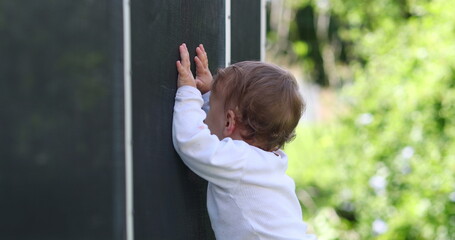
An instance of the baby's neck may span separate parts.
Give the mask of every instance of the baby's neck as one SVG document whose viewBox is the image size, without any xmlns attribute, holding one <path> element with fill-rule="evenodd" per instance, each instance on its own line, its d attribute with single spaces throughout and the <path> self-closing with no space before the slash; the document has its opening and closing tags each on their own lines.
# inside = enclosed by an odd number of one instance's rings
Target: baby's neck
<svg viewBox="0 0 455 240">
<path fill-rule="evenodd" d="M 244 139 L 238 129 L 237 129 L 230 135 L 224 137 L 229 137 L 234 140 L 240 140 L 245 142 L 252 146 L 259 148 L 265 151 L 272 152 L 276 150 L 277 149 L 265 149 L 265 144 L 262 143 L 253 138 L 251 139 Z"/>
</svg>

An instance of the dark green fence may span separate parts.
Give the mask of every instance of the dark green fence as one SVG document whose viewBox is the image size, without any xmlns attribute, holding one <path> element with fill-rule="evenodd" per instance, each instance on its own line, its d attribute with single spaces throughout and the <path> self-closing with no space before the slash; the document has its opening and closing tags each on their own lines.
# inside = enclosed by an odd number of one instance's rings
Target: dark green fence
<svg viewBox="0 0 455 240">
<path fill-rule="evenodd" d="M 206 209 L 206 183 L 186 168 L 173 149 L 171 137 L 171 125 L 177 74 L 174 63 L 178 58 L 178 45 L 185 41 L 191 50 L 202 42 L 209 53 L 211 71 L 215 72 L 218 67 L 224 67 L 231 56 L 226 50 L 231 46 L 233 61 L 260 59 L 260 27 L 261 1 L 248 1 L 248 12 L 243 9 L 241 1 L 165 0 L 132 0 L 128 6 L 123 0 L 39 1 L 26 0 L 22 1 L 0 1 L 0 203 L 0 239 L 25 240 L 47 240 L 92 239 L 96 240 L 135 239 L 214 239 Z M 226 19 L 226 12 L 232 12 L 232 36 L 226 36 Z M 125 122 L 131 120 L 132 133 L 125 129 Z M 131 160 L 133 167 L 129 173 L 125 163 Z M 127 213 L 127 206 L 133 206 L 134 212 Z M 127 20 L 124 14 L 125 10 L 131 16 Z M 133 184 L 128 186 L 127 176 Z M 125 73 L 131 67 L 131 75 Z M 131 142 L 124 140 L 133 137 Z"/>
</svg>

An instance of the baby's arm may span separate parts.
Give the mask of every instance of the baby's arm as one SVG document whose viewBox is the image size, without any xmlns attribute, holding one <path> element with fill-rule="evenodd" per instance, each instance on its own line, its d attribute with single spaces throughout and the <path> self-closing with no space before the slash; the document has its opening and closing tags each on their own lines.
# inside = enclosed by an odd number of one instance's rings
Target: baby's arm
<svg viewBox="0 0 455 240">
<path fill-rule="evenodd" d="M 195 173 L 208 181 L 220 186 L 228 188 L 233 187 L 241 177 L 243 173 L 243 167 L 248 155 L 248 145 L 242 141 L 235 141 L 229 138 L 225 138 L 221 142 L 216 135 L 212 135 L 206 124 L 203 121 L 206 115 L 201 108 L 203 103 L 200 93 L 196 88 L 184 86 L 177 90 L 174 109 L 172 134 L 174 147 L 177 152 L 185 164 Z"/>
<path fill-rule="evenodd" d="M 191 80 L 194 80 L 189 69 L 189 55 L 185 45 L 180 46 L 181 61 L 177 61 L 177 69 L 179 73 L 178 88 L 175 101 L 173 121 L 173 141 L 175 149 L 187 166 L 194 172 L 203 178 L 219 186 L 228 187 L 234 186 L 242 175 L 243 167 L 246 157 L 248 145 L 240 141 L 235 141 L 229 138 L 220 141 L 217 136 L 211 134 L 206 124 L 203 122 L 206 116 L 202 109 L 203 101 L 200 91 L 196 89 Z"/>
<path fill-rule="evenodd" d="M 202 108 L 207 114 L 209 109 L 209 104 L 210 94 L 212 83 L 213 78 L 208 66 L 208 59 L 207 54 L 202 43 L 196 49 L 196 55 L 194 59 L 196 64 L 196 79 L 195 79 L 197 87 L 203 95 L 202 94 L 203 101 L 204 99 L 204 104 Z"/>
</svg>

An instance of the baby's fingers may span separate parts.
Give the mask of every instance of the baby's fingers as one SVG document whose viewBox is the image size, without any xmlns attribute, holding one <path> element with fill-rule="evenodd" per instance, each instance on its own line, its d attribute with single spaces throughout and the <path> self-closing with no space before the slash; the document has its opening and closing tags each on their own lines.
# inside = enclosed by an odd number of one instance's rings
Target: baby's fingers
<svg viewBox="0 0 455 240">
<path fill-rule="evenodd" d="M 189 68 L 185 67 L 182 63 L 181 61 L 176 61 L 177 71 L 178 69 L 178 75 L 177 86 L 179 87 L 187 85 L 190 86 L 196 87 L 196 84 L 193 76 Z"/>
<path fill-rule="evenodd" d="M 202 50 L 204 53 L 205 55 L 206 53 L 206 51 L 203 45 L 204 44 L 200 44 L 199 46 Z"/>
<path fill-rule="evenodd" d="M 184 66 L 182 65 L 181 61 L 177 61 L 176 63 L 177 69 L 179 74 L 182 75 L 186 74 L 186 70 Z"/>
<path fill-rule="evenodd" d="M 203 67 L 208 68 L 208 60 L 207 53 L 206 53 L 204 48 L 202 44 L 200 44 L 196 49 L 196 53 L 198 58 L 200 59 L 203 66 Z"/>
<path fill-rule="evenodd" d="M 198 56 L 197 55 L 194 59 L 194 60 L 196 64 L 196 71 L 199 73 L 201 73 L 205 71 L 208 67 L 209 66 L 204 66 L 204 65 Z"/>
<path fill-rule="evenodd" d="M 181 65 L 184 67 L 189 69 L 191 65 L 190 62 L 189 57 L 189 53 L 185 43 L 183 43 L 179 48 L 181 60 Z"/>
<path fill-rule="evenodd" d="M 179 79 L 185 79 L 183 80 L 191 79 L 192 77 L 190 69 L 185 67 L 182 63 L 181 61 L 177 61 L 176 64 L 179 75 Z"/>
<path fill-rule="evenodd" d="M 200 44 L 200 46 L 204 54 L 204 60 L 206 65 L 208 66 L 208 56 L 204 47 L 203 44 Z"/>
</svg>

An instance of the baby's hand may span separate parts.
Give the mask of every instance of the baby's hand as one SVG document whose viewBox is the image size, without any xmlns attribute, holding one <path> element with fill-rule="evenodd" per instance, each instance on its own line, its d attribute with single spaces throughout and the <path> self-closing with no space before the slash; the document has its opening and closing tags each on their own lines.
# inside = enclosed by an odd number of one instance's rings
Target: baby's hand
<svg viewBox="0 0 455 240">
<path fill-rule="evenodd" d="M 202 94 L 203 94 L 211 90 L 212 80 L 212 75 L 208 67 L 208 59 L 207 54 L 202 44 L 201 44 L 196 48 L 196 52 L 197 56 L 196 55 L 194 59 L 196 64 L 196 80 L 195 78 L 197 88 L 199 89 Z"/>
<path fill-rule="evenodd" d="M 181 60 L 176 62 L 177 69 L 179 74 L 178 75 L 177 87 L 186 86 L 191 86 L 196 87 L 196 82 L 192 73 L 190 69 L 191 64 L 189 58 L 189 53 L 185 43 L 179 46 L 179 48 Z"/>
</svg>

